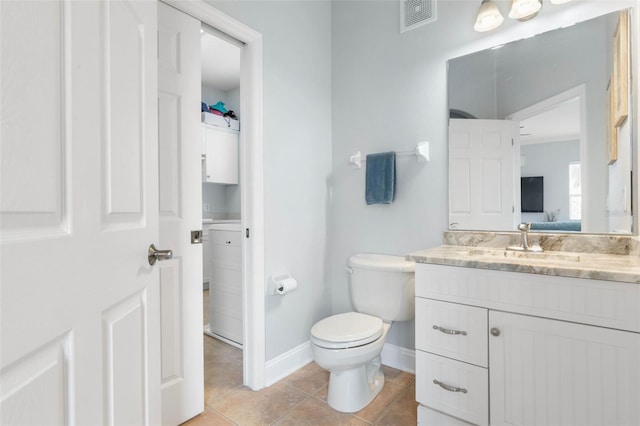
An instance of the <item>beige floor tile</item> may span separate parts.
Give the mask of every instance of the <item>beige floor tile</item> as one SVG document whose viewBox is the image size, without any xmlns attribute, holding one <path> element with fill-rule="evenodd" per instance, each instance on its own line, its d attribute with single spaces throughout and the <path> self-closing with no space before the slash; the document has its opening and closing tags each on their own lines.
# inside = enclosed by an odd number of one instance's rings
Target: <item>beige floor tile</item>
<svg viewBox="0 0 640 426">
<path fill-rule="evenodd" d="M 203 324 L 205 325 L 209 323 L 209 290 L 203 290 Z"/>
<path fill-rule="evenodd" d="M 412 383 L 415 379 L 415 375 L 390 367 L 383 365 L 382 368 L 385 378 L 385 383 L 392 383 L 403 387 L 407 386 Z"/>
<path fill-rule="evenodd" d="M 385 376 L 385 387 L 372 403 L 364 409 L 354 415 L 336 411 L 326 404 L 329 377 L 329 373 L 313 362 L 294 373 L 282 381 L 258 392 L 252 391 L 242 385 L 242 350 L 205 335 L 204 337 L 205 412 L 184 424 L 190 426 L 263 425 L 276 424 L 280 426 L 293 425 L 369 425 L 375 423 L 383 425 L 416 425 L 417 405 L 415 398 L 415 376 L 386 366 L 382 366 Z M 208 323 L 208 291 L 204 290 L 203 297 L 204 324 Z"/>
<path fill-rule="evenodd" d="M 314 362 L 312 362 L 284 379 L 285 382 L 309 394 L 315 394 L 322 388 L 328 386 L 329 376 L 329 372 L 323 369 Z"/>
<path fill-rule="evenodd" d="M 233 423 L 226 419 L 221 415 L 205 405 L 205 411 L 199 415 L 181 425 L 185 426 L 233 426 Z"/>
<path fill-rule="evenodd" d="M 385 383 L 383 389 L 369 405 L 355 414 L 359 418 L 370 423 L 374 423 L 382 416 L 386 409 L 402 395 L 406 388 L 392 383 Z"/>
<path fill-rule="evenodd" d="M 211 408 L 222 414 L 227 418 L 240 425 L 263 425 L 273 423 L 309 396 L 303 392 L 291 386 L 281 382 L 260 391 L 255 392 L 245 387 L 235 389 L 210 404 Z"/>
<path fill-rule="evenodd" d="M 407 390 L 396 403 L 395 403 L 385 412 L 383 416 L 376 424 L 386 426 L 409 425 L 417 425 L 417 410 L 418 404 L 415 399 L 415 382 Z"/>
<path fill-rule="evenodd" d="M 350 414 L 338 412 L 330 408 L 326 403 L 314 398 L 308 398 L 287 413 L 284 417 L 275 423 L 274 426 L 283 426 L 298 425 L 302 426 L 345 425 L 367 425 L 367 423 Z"/>
<path fill-rule="evenodd" d="M 229 345 L 204 334 L 204 357 L 205 363 L 212 363 L 225 362 L 231 359 L 242 362 L 242 350 Z"/>
<path fill-rule="evenodd" d="M 225 361 L 209 362 L 205 362 L 204 373 L 204 385 L 205 403 L 210 405 L 229 392 L 243 385 L 242 362 L 234 359 L 229 359 Z"/>
<path fill-rule="evenodd" d="M 314 397 L 326 402 L 327 401 L 328 389 L 328 384 L 327 384 L 314 393 Z"/>
</svg>

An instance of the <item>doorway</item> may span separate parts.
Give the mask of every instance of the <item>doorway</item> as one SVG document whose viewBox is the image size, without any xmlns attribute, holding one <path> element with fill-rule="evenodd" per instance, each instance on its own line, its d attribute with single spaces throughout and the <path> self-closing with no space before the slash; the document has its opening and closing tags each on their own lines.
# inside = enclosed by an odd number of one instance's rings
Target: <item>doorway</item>
<svg viewBox="0 0 640 426">
<path fill-rule="evenodd" d="M 589 227 L 589 218 L 584 216 L 587 194 L 588 181 L 585 177 L 587 150 L 586 121 L 586 89 L 584 85 L 580 85 L 514 113 L 506 117 L 516 122 L 520 131 L 518 141 L 521 177 L 544 177 L 544 199 L 540 208 L 531 213 L 523 213 L 521 221 L 533 223 L 537 230 L 579 231 Z"/>
<path fill-rule="evenodd" d="M 200 31 L 201 53 L 201 128 L 203 140 L 202 153 L 203 281 L 203 297 L 205 301 L 204 334 L 242 350 L 243 339 L 242 316 L 242 255 L 240 247 L 241 233 L 241 199 L 242 183 L 240 177 L 239 151 L 240 119 L 240 53 L 243 45 L 203 23 Z"/>
<path fill-rule="evenodd" d="M 164 0 L 167 4 L 184 13 L 191 16 L 231 37 L 244 43 L 240 53 L 241 66 L 240 77 L 241 88 L 240 99 L 243 128 L 239 138 L 239 143 L 242 148 L 240 156 L 240 179 L 244 184 L 241 193 L 241 210 L 242 236 L 240 244 L 242 255 L 242 272 L 243 384 L 255 391 L 265 387 L 265 334 L 264 281 L 264 216 L 263 193 L 263 124 L 262 35 L 203 2 L 185 2 L 177 0 Z"/>
</svg>

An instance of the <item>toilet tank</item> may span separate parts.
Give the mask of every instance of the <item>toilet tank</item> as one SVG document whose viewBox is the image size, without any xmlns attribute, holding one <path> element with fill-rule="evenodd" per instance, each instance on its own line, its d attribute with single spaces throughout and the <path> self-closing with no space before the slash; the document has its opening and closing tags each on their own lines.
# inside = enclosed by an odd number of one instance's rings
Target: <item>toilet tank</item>
<svg viewBox="0 0 640 426">
<path fill-rule="evenodd" d="M 349 263 L 350 281 L 350 291 L 354 309 L 358 312 L 376 316 L 386 321 L 406 321 L 414 319 L 415 313 L 415 303 L 414 299 L 415 293 L 415 263 L 407 260 L 401 256 L 378 254 L 357 254 L 350 257 Z"/>
</svg>

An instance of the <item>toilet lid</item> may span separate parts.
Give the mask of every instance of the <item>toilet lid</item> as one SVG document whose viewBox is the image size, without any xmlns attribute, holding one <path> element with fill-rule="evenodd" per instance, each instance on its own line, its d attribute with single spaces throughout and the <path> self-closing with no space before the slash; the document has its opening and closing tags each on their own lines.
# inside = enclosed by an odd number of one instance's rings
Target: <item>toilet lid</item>
<svg viewBox="0 0 640 426">
<path fill-rule="evenodd" d="M 349 266 L 353 268 L 361 268 L 371 270 L 399 272 L 415 272 L 415 261 L 408 261 L 402 256 L 378 254 L 355 254 L 350 257 L 349 262 Z"/>
<path fill-rule="evenodd" d="M 382 334 L 382 327 L 383 323 L 381 319 L 373 316 L 355 312 L 349 312 L 331 316 L 320 321 L 313 326 L 311 330 L 311 341 L 319 346 L 329 348 L 344 348 L 360 346 L 371 342 L 379 338 Z"/>
</svg>

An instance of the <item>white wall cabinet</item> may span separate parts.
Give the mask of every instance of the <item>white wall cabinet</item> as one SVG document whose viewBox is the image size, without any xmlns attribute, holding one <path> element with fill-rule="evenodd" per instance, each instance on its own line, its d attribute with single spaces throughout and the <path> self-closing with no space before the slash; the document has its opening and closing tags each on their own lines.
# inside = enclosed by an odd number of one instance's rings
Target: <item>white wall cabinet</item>
<svg viewBox="0 0 640 426">
<path fill-rule="evenodd" d="M 204 124 L 202 126 L 203 150 L 203 182 L 230 184 L 238 184 L 239 168 L 239 137 L 238 132 Z"/>
<path fill-rule="evenodd" d="M 448 266 L 419 264 L 416 269 L 416 397 L 421 405 L 418 410 L 418 423 L 498 425 L 560 424 L 565 425 L 640 425 L 640 324 L 640 285 L 635 284 L 484 270 Z"/>
</svg>

